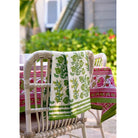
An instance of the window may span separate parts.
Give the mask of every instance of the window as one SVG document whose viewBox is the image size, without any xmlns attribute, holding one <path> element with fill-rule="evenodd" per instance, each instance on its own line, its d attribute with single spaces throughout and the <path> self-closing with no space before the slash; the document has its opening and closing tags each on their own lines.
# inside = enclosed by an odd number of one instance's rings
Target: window
<svg viewBox="0 0 138 138">
<path fill-rule="evenodd" d="M 45 0 L 45 15 L 46 13 L 45 18 L 45 24 L 46 30 L 51 30 L 55 24 L 59 17 L 61 12 L 62 12 L 63 8 L 65 8 L 67 5 L 69 1 L 70 0 Z"/>
<path fill-rule="evenodd" d="M 46 4 L 45 8 L 46 12 L 45 27 L 50 30 L 54 25 L 56 22 L 59 16 L 60 12 L 60 0 L 46 0 Z"/>
</svg>

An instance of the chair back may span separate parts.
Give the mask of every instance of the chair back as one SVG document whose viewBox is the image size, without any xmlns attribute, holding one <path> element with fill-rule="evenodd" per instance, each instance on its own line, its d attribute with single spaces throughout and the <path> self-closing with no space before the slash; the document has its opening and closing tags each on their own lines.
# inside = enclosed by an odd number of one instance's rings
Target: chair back
<svg viewBox="0 0 138 138">
<path fill-rule="evenodd" d="M 75 118 L 51 121 L 49 121 L 48 113 L 49 107 L 49 101 L 51 82 L 50 78 L 51 70 L 52 52 L 50 51 L 45 51 L 41 50 L 43 51 L 38 51 L 31 54 L 27 60 L 24 67 L 24 79 L 25 97 L 25 104 L 26 122 L 26 133 L 32 133 L 31 114 L 34 113 L 36 114 L 37 124 L 36 124 L 38 129 L 37 130 L 36 129 L 37 133 L 43 132 L 49 130 L 55 129 L 59 127 L 66 126 L 72 124 L 73 122 L 77 122 L 77 117 Z M 92 76 L 93 67 L 94 63 L 94 57 L 92 52 L 90 50 L 89 52 L 90 70 L 91 78 Z M 37 83 L 36 77 L 36 73 L 37 71 L 36 66 L 37 62 L 40 62 L 40 74 L 41 82 L 39 83 Z M 30 90 L 32 90 L 33 88 L 34 94 L 34 98 L 35 106 L 33 107 L 31 107 L 30 96 Z M 41 104 L 38 105 L 37 94 L 37 88 L 40 88 L 41 90 Z M 33 75 L 34 82 L 32 83 L 30 83 L 30 74 L 32 70 L 33 68 L 34 76 Z M 46 78 L 42 77 L 44 76 L 44 69 L 46 69 Z M 80 120 L 83 120 L 84 118 L 84 114 L 82 114 L 80 118 Z M 47 67 L 45 68 L 43 68 L 43 64 L 44 66 L 46 61 L 47 63 Z M 45 106 L 44 105 L 44 101 L 46 101 Z"/>
<path fill-rule="evenodd" d="M 94 55 L 94 66 L 98 67 L 102 66 L 106 66 L 107 60 L 107 58 L 105 54 L 104 53 L 101 53 Z"/>
</svg>

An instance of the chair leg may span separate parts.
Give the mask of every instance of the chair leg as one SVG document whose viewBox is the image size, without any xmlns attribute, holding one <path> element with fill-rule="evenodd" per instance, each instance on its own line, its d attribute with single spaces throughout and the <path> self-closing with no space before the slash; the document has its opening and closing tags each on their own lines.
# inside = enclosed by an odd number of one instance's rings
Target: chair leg
<svg viewBox="0 0 138 138">
<path fill-rule="evenodd" d="M 70 136 L 69 134 L 69 138 L 72 138 L 71 134 Z"/>
<path fill-rule="evenodd" d="M 71 137 L 73 136 L 69 135 L 69 138 L 73 138 Z M 71 131 L 69 132 L 71 133 Z"/>
<path fill-rule="evenodd" d="M 85 122 L 82 128 L 82 132 L 83 138 L 86 138 L 86 129 Z"/>
<path fill-rule="evenodd" d="M 98 121 L 97 122 L 97 126 L 99 126 L 101 132 L 102 138 L 105 138 L 104 133 L 101 122 L 100 121 L 100 117 L 98 109 L 97 111 L 97 117 Z"/>
<path fill-rule="evenodd" d="M 102 137 L 103 138 L 105 138 L 102 126 L 102 124 L 100 124 L 100 129 Z"/>
</svg>

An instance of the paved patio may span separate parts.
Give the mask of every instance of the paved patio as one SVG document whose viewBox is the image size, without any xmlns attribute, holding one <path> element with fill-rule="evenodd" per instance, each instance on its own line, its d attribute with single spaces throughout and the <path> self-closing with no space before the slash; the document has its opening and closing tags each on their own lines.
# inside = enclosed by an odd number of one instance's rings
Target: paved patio
<svg viewBox="0 0 138 138">
<path fill-rule="evenodd" d="M 116 115 L 111 118 L 103 122 L 103 124 L 102 124 L 104 132 L 105 138 L 116 138 Z M 102 138 L 101 133 L 99 128 L 88 128 L 86 129 L 87 137 L 88 138 Z M 95 118 L 88 112 L 86 112 L 85 116 L 87 117 L 87 121 L 86 125 L 95 125 L 96 123 Z M 72 133 L 78 136 L 82 137 L 82 134 L 80 129 L 76 130 L 73 130 Z M 57 138 L 69 138 L 69 136 L 65 135 L 66 136 L 61 136 Z"/>
</svg>

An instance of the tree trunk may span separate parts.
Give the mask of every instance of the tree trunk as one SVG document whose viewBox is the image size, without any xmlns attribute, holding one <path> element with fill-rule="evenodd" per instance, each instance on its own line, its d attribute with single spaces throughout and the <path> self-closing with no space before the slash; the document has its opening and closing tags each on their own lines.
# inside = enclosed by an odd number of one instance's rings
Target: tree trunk
<svg viewBox="0 0 138 138">
<path fill-rule="evenodd" d="M 37 33 L 41 32 L 38 21 L 36 8 L 36 4 L 37 0 L 34 2 L 33 9 L 34 7 L 33 18 L 34 22 L 33 27 L 33 35 L 37 34 Z"/>
<path fill-rule="evenodd" d="M 31 29 L 29 26 L 26 26 L 25 30 L 26 28 L 26 39 L 27 41 L 30 40 L 32 34 Z"/>
<path fill-rule="evenodd" d="M 40 32 L 41 32 L 40 27 L 34 27 L 33 30 L 33 35 L 35 35 Z"/>
</svg>

